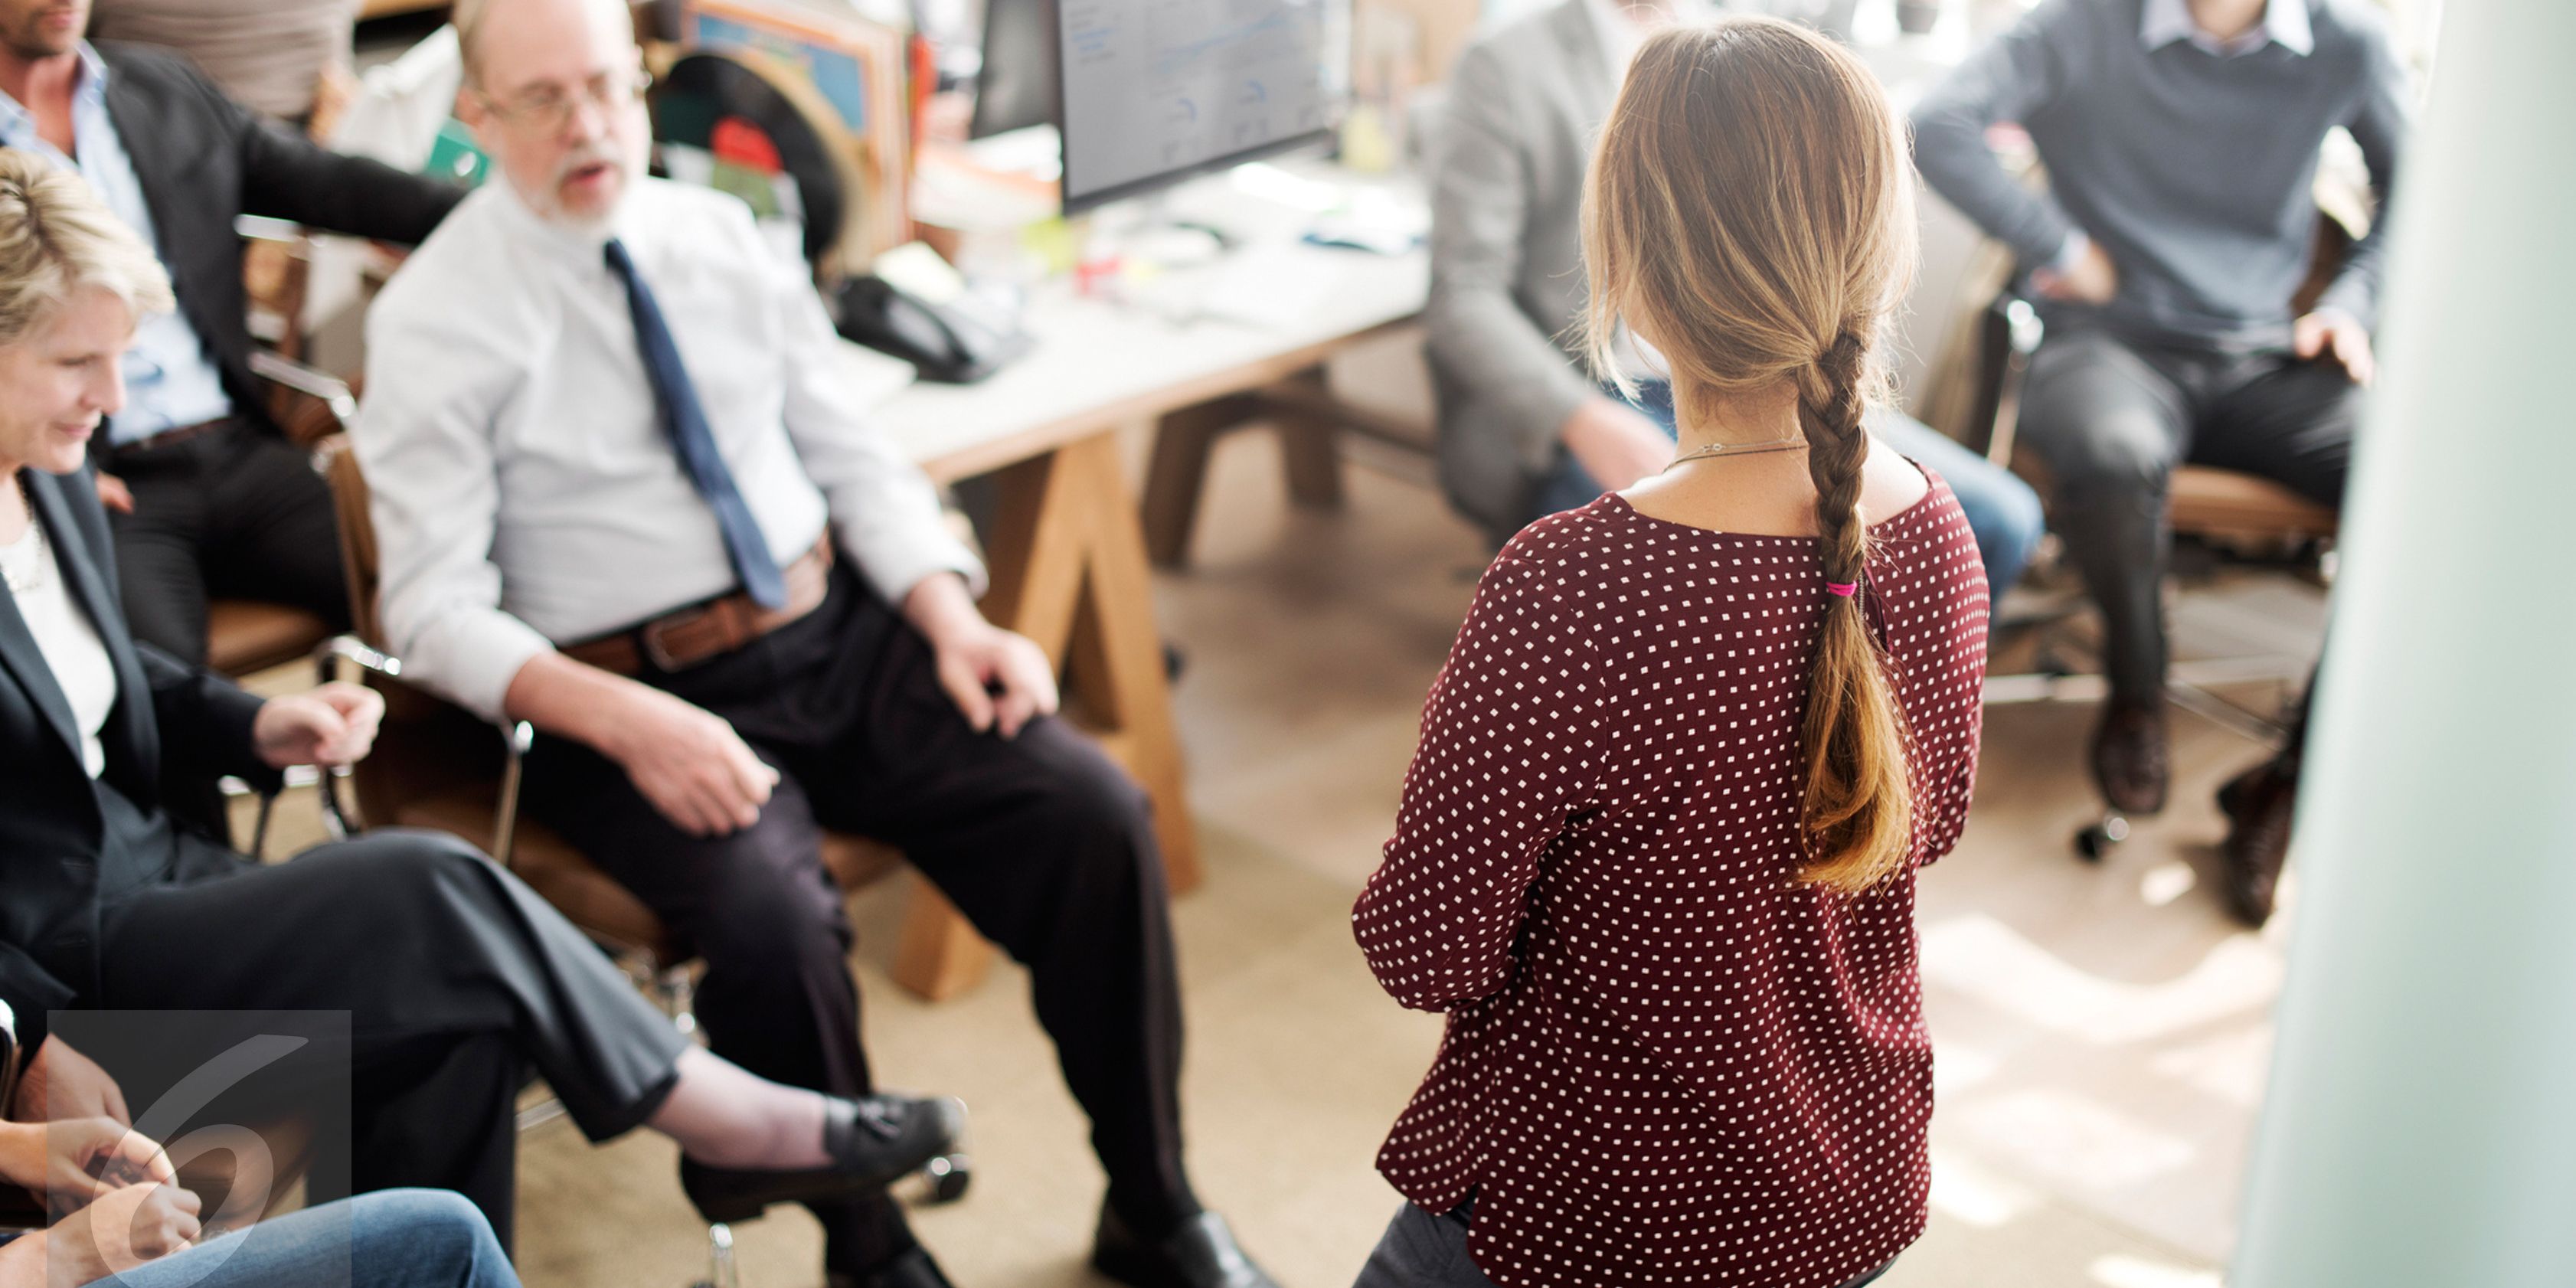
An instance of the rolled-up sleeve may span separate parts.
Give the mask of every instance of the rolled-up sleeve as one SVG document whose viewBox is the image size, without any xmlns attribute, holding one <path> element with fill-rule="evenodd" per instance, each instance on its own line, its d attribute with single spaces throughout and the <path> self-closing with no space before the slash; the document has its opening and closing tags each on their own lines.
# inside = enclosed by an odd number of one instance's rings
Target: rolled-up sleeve
<svg viewBox="0 0 2576 1288">
<path fill-rule="evenodd" d="M 846 343 L 835 332 L 813 286 L 799 273 L 782 269 L 769 277 L 768 286 L 782 315 L 786 339 L 784 419 L 791 441 L 808 475 L 825 496 L 840 547 L 882 597 L 898 606 L 917 583 L 938 572 L 956 572 L 979 597 L 987 585 L 984 566 L 948 526 L 935 488 L 892 436 L 872 423 L 846 373 L 841 347 Z"/>
<path fill-rule="evenodd" d="M 488 720 L 505 719 L 505 694 L 521 666 L 554 646 L 545 636 L 502 609 L 502 574 L 491 558 L 500 498 L 492 426 L 506 394 L 510 368 L 464 321 L 389 292 L 369 316 L 367 398 L 351 438 L 369 484 L 381 579 L 379 608 L 389 650 L 404 659 L 405 674 Z"/>
</svg>

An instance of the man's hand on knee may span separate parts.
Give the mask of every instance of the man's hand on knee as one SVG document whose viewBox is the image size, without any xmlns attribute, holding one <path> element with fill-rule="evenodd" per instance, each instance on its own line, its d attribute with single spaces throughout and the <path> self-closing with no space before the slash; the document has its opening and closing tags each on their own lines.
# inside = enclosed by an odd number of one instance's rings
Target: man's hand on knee
<svg viewBox="0 0 2576 1288">
<path fill-rule="evenodd" d="M 2375 382 L 2375 357 L 2369 332 L 2360 322 L 2337 310 L 2321 309 L 2298 319 L 2294 326 L 2293 346 L 2295 354 L 2304 361 L 2326 357 L 2339 364 L 2355 383 L 2367 388 Z"/>
<path fill-rule="evenodd" d="M 1668 467 L 1675 453 L 1674 441 L 1642 413 L 1620 402 L 1601 396 L 1582 403 L 1559 429 L 1560 438 L 1579 465 L 1607 491 L 1621 491 Z"/>
<path fill-rule="evenodd" d="M 2087 237 L 2069 237 L 2068 245 L 2056 262 L 2036 268 L 2031 274 L 2032 284 L 2042 296 L 2051 300 L 2101 306 L 2108 305 L 2117 298 L 2120 276 L 2115 263 L 2099 244 Z"/>
<path fill-rule="evenodd" d="M 660 690 L 635 684 L 626 689 L 611 725 L 617 732 L 602 749 L 625 770 L 638 790 L 678 829 L 697 837 L 726 835 L 754 825 L 780 779 L 777 771 L 759 758 L 723 718 Z"/>
<path fill-rule="evenodd" d="M 1042 649 L 1027 638 L 991 624 L 981 616 L 961 578 L 944 572 L 923 579 L 905 597 L 903 613 L 932 647 L 939 683 L 978 734 L 997 728 L 1004 738 L 1014 737 L 1030 721 L 1058 710 L 1059 695 L 1053 666 Z"/>
</svg>

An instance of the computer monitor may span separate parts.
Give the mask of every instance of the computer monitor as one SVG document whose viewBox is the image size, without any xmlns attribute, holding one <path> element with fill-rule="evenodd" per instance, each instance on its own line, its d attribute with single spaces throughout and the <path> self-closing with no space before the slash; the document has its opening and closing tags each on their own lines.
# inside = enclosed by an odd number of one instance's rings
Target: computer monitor
<svg viewBox="0 0 2576 1288">
<path fill-rule="evenodd" d="M 1063 148 L 1063 206 L 1068 213 L 1161 188 L 1192 176 L 1328 138 L 1347 78 L 1337 72 L 1346 50 L 1345 0 L 1020 0 L 1056 9 Z M 992 0 L 997 13 L 1015 0 Z"/>
<path fill-rule="evenodd" d="M 1060 96 L 1057 47 L 1057 0 L 987 0 L 981 38 L 982 62 L 975 79 L 974 107 L 969 134 L 977 139 L 1027 127 L 1057 123 Z"/>
</svg>

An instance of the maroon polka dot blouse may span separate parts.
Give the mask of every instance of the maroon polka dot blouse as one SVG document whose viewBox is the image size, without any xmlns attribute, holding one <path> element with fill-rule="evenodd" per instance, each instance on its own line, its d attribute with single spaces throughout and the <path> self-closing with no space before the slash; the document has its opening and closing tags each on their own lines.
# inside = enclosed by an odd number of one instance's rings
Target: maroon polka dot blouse
<svg viewBox="0 0 2576 1288">
<path fill-rule="evenodd" d="M 1381 1149 L 1379 1169 L 1414 1204 L 1444 1212 L 1475 1193 L 1470 1255 L 1503 1288 L 1725 1285 L 1729 1288 L 1832 1288 L 1890 1261 L 1923 1229 L 1932 1059 L 1920 1005 L 1913 871 L 1953 847 L 1968 807 L 1978 745 L 1988 595 L 1971 532 L 1937 475 L 1929 496 L 1875 527 L 1864 600 L 1910 725 L 1914 856 L 1903 873 L 1856 900 L 1795 883 L 1802 784 L 1800 721 L 1825 591 L 1815 539 L 1715 533 L 1642 516 L 1615 494 L 1527 528 L 1492 563 L 1428 702 L 1394 837 L 1355 908 L 1356 934 L 1379 981 L 1402 1005 L 1450 1014 L 1437 1060 Z"/>
</svg>

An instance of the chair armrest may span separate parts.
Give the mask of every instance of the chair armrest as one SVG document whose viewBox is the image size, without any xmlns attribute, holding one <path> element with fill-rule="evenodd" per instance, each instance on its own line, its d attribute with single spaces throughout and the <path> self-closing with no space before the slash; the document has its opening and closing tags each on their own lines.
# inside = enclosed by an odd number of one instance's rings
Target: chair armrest
<svg viewBox="0 0 2576 1288">
<path fill-rule="evenodd" d="M 1984 453 L 1991 462 L 2009 469 L 2016 443 L 2021 400 L 2031 360 L 2045 338 L 2045 325 L 2036 307 L 2029 301 L 2009 292 L 1996 299 L 1989 312 L 1986 327 L 1990 340 L 2000 351 L 1986 358 L 1993 386 L 1993 409 Z"/>
<path fill-rule="evenodd" d="M 525 720 L 496 724 L 502 742 L 503 770 L 494 810 L 494 834 L 486 850 L 494 860 L 506 868 L 510 861 L 515 838 L 524 757 L 533 744 L 533 726 Z M 343 634 L 325 642 L 314 654 L 320 680 L 334 679 L 336 663 L 347 662 L 380 679 L 392 683 L 452 708 L 449 704 L 406 680 L 401 659 L 371 646 L 353 636 Z M 340 799 L 337 775 L 324 775 L 321 786 L 324 805 L 335 826 L 348 835 L 360 830 L 351 824 L 351 813 Z"/>
<path fill-rule="evenodd" d="M 346 661 L 376 675 L 390 679 L 401 679 L 404 666 L 399 658 L 376 649 L 354 636 L 342 633 L 327 640 L 315 651 L 314 660 L 324 669 L 327 680 L 329 668 L 337 661 Z"/>
<path fill-rule="evenodd" d="M 295 221 L 260 215 L 240 214 L 234 220 L 234 233 L 248 241 L 300 245 L 306 236 L 306 228 Z"/>
<path fill-rule="evenodd" d="M 4 1000 L 0 1000 L 0 1111 L 4 1111 L 14 1102 L 20 1070 L 21 1051 L 14 1009 Z"/>
<path fill-rule="evenodd" d="M 316 441 L 353 420 L 358 409 L 353 390 L 346 381 L 267 349 L 254 349 L 250 356 L 250 366 L 255 375 L 279 389 L 313 400 L 329 413 L 330 423 L 294 435 L 301 443 Z M 291 418 L 279 415 L 282 422 Z"/>
</svg>

